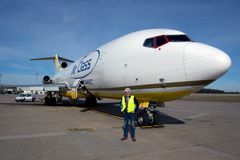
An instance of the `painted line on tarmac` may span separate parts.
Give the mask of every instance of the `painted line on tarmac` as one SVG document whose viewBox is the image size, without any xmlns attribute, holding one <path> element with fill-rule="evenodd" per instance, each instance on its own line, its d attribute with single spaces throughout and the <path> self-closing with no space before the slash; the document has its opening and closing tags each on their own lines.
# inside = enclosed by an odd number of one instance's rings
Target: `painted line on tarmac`
<svg viewBox="0 0 240 160">
<path fill-rule="evenodd" d="M 0 140 L 11 140 L 26 139 L 33 138 L 48 137 L 55 136 L 64 135 L 68 133 L 66 132 L 56 132 L 54 133 L 47 133 L 31 134 L 16 135 L 6 136 L 0 136 Z"/>
</svg>

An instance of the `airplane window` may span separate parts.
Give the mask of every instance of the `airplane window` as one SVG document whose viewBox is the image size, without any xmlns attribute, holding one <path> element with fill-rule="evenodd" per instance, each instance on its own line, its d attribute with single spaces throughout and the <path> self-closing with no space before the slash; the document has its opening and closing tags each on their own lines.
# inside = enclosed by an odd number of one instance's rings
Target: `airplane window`
<svg viewBox="0 0 240 160">
<path fill-rule="evenodd" d="M 146 39 L 143 45 L 143 46 L 147 47 L 154 48 L 154 38 L 149 38 L 147 39 Z"/>
<path fill-rule="evenodd" d="M 162 35 L 164 36 L 159 36 L 151 38 L 146 39 L 143 45 L 143 46 L 152 48 L 156 48 L 165 44 L 168 42 L 166 36 Z"/>
<path fill-rule="evenodd" d="M 190 42 L 188 41 L 192 42 L 192 40 L 185 35 L 160 35 L 162 36 L 158 36 L 150 38 L 149 38 L 145 40 L 143 45 L 144 47 L 157 48 L 169 42 Z"/>
<path fill-rule="evenodd" d="M 156 43 L 154 44 L 156 44 L 154 48 L 156 48 L 165 44 L 168 42 L 166 38 L 164 37 L 166 36 L 159 36 L 154 39 L 156 39 Z"/>
<path fill-rule="evenodd" d="M 185 35 L 167 35 L 168 41 L 171 42 L 183 42 L 192 41 Z"/>
</svg>

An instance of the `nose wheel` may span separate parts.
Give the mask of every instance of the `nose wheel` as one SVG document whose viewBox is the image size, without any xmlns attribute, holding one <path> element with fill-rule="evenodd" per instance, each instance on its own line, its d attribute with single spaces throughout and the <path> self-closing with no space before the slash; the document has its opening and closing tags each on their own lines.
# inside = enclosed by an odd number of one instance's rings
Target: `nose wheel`
<svg viewBox="0 0 240 160">
<path fill-rule="evenodd" d="M 137 115 L 137 122 L 138 126 L 142 127 L 143 126 L 151 126 L 158 125 L 160 124 L 160 120 L 159 119 L 160 115 L 158 111 L 156 110 L 152 110 L 148 108 L 146 108 L 141 110 L 140 110 Z"/>
</svg>

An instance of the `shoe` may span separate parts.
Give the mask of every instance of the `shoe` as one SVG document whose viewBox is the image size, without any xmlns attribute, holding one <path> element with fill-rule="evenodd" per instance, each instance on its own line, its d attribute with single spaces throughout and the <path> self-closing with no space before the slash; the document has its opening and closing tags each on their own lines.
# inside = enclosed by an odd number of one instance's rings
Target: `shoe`
<svg viewBox="0 0 240 160">
<path fill-rule="evenodd" d="M 122 140 L 127 140 L 127 137 L 122 137 L 121 140 L 124 141 Z"/>
<path fill-rule="evenodd" d="M 136 140 L 136 138 L 134 137 L 132 137 L 132 141 L 135 142 Z"/>
</svg>

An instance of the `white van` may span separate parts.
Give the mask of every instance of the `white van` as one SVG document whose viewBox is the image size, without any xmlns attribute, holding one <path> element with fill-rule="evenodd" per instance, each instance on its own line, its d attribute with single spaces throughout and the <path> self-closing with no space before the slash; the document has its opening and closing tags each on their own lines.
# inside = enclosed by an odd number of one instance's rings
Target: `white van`
<svg viewBox="0 0 240 160">
<path fill-rule="evenodd" d="M 20 94 L 16 96 L 15 101 L 18 102 L 34 102 L 35 100 L 36 99 L 34 94 Z"/>
</svg>

